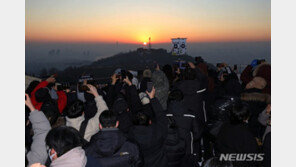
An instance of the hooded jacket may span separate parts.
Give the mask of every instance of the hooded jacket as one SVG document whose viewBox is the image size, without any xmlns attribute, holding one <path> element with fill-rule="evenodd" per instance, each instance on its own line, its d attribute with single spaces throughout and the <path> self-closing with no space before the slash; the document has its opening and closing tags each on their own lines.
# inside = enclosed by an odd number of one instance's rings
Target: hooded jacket
<svg viewBox="0 0 296 167">
<path fill-rule="evenodd" d="M 185 140 L 186 144 L 186 154 L 197 153 L 197 151 L 195 145 L 201 137 L 202 133 L 202 128 L 201 126 L 196 119 L 196 118 L 193 113 L 189 111 L 184 107 L 183 106 L 181 102 L 174 101 L 169 104 L 167 112 L 166 117 L 171 117 L 175 120 L 176 124 L 178 127 L 181 138 Z M 191 136 L 191 132 L 192 134 L 192 139 Z"/>
<path fill-rule="evenodd" d="M 87 158 L 85 154 L 85 151 L 80 147 L 75 147 L 61 156 L 59 157 L 51 163 L 50 167 L 85 167 L 87 162 Z"/>
<path fill-rule="evenodd" d="M 258 118 L 259 114 L 266 108 L 267 104 L 270 104 L 271 100 L 270 94 L 260 93 L 262 91 L 258 89 L 249 89 L 247 90 L 241 94 L 241 100 L 247 103 L 249 108 L 250 114 L 250 116 L 248 126 L 251 131 L 255 137 L 261 138 L 263 136 L 265 129 L 265 127 L 259 123 Z"/>
<path fill-rule="evenodd" d="M 182 81 L 177 82 L 175 86 L 183 92 L 184 97 L 182 101 L 183 107 L 184 105 L 187 109 L 188 110 L 193 112 L 196 117 L 197 121 L 204 123 L 205 121 L 204 108 L 203 104 L 204 96 L 206 89 L 206 88 L 202 86 L 202 82 L 198 80 L 182 80 Z"/>
<path fill-rule="evenodd" d="M 129 141 L 127 139 L 124 135 L 119 129 L 115 128 L 104 128 L 92 137 L 88 147 L 86 149 L 86 154 L 93 157 L 104 167 L 118 167 L 116 166 L 128 167 L 139 166 L 140 162 L 141 162 L 140 157 L 139 150 L 137 146 Z"/>
<path fill-rule="evenodd" d="M 42 102 L 38 102 L 36 101 L 36 97 L 35 95 L 36 91 L 47 86 L 49 83 L 47 81 L 43 81 L 39 83 L 34 89 L 31 93 L 31 99 L 32 103 L 37 110 L 40 110 L 42 106 L 43 103 Z M 62 113 L 67 104 L 67 96 L 65 92 L 61 91 L 57 91 L 58 100 L 57 101 L 60 114 L 61 113 Z"/>
<path fill-rule="evenodd" d="M 34 131 L 33 141 L 31 146 L 31 150 L 26 154 L 29 163 L 29 167 L 31 164 L 38 163 L 45 164 L 46 160 L 47 160 L 48 156 L 46 149 L 45 139 L 47 134 L 51 128 L 49 121 L 47 119 L 43 113 L 43 112 L 36 110 L 31 112 L 29 117 L 31 124 L 32 122 L 33 133 Z"/>
<path fill-rule="evenodd" d="M 181 102 L 174 101 L 169 103 L 167 112 L 166 117 L 169 119 L 174 121 L 176 125 L 178 134 L 180 141 L 176 143 L 176 138 L 170 139 L 167 138 L 166 144 L 166 148 L 168 155 L 169 165 L 172 166 L 176 166 L 174 165 L 180 166 L 184 157 L 185 156 L 181 157 L 184 149 L 184 155 L 189 155 L 194 153 L 198 155 L 199 151 L 199 146 L 198 142 L 201 137 L 201 128 L 198 124 L 198 122 L 195 117 L 193 113 L 189 111 L 184 107 L 183 106 Z M 185 144 L 182 150 L 180 146 L 182 143 L 184 140 Z M 171 129 L 169 129 L 170 136 L 173 137 L 172 133 L 173 133 Z M 175 141 L 175 143 L 171 142 Z"/>
<path fill-rule="evenodd" d="M 102 96 L 98 95 L 100 96 L 95 97 L 95 100 L 97 108 L 97 112 L 94 117 L 93 117 L 89 120 L 85 131 L 84 138 L 85 139 L 88 141 L 90 141 L 91 137 L 99 131 L 99 117 L 102 112 L 106 110 L 108 110 L 108 108 L 105 102 L 102 97 Z M 76 118 L 70 118 L 66 117 L 66 126 L 70 126 L 78 130 L 79 132 L 81 124 L 85 119 L 84 115 L 81 116 Z"/>
<path fill-rule="evenodd" d="M 167 134 L 167 121 L 165 117 L 165 114 L 162 108 L 162 107 L 156 98 L 154 98 L 150 100 L 155 116 L 155 121 L 152 121 L 152 124 L 147 126 L 141 125 L 134 126 L 130 129 L 129 134 L 129 138 L 133 141 L 137 143 L 139 145 L 140 151 L 143 155 L 144 159 L 144 167 L 166 167 L 168 166 L 168 162 L 165 149 L 164 144 Z"/>
</svg>

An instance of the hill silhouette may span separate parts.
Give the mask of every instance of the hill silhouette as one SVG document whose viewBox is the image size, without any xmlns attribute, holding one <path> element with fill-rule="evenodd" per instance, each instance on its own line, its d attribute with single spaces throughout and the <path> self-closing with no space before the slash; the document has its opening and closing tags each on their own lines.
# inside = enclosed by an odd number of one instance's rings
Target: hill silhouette
<svg viewBox="0 0 296 167">
<path fill-rule="evenodd" d="M 100 81 L 105 82 L 116 69 L 119 68 L 130 70 L 140 71 L 146 68 L 154 68 L 155 62 L 160 65 L 171 64 L 175 61 L 179 59 L 187 61 L 194 61 L 193 57 L 188 55 L 178 56 L 173 56 L 171 53 L 164 49 L 152 49 L 150 50 L 142 48 L 138 48 L 137 50 L 124 53 L 120 53 L 110 57 L 100 59 L 94 62 L 89 65 L 78 67 L 69 67 L 62 71 L 58 72 L 59 76 L 58 80 L 62 82 L 65 81 L 70 81 L 75 83 L 81 75 L 86 74 L 93 75 L 94 78 Z"/>
</svg>

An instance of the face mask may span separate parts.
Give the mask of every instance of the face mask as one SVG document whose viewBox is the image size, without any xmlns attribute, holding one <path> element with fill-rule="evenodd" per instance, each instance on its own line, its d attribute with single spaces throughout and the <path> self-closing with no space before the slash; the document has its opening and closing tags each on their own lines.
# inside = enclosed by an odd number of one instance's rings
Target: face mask
<svg viewBox="0 0 296 167">
<path fill-rule="evenodd" d="M 48 154 L 51 161 L 53 161 L 53 158 L 56 154 L 56 152 L 51 155 L 50 156 L 51 149 L 49 149 Z"/>
<path fill-rule="evenodd" d="M 49 93 L 52 99 L 57 100 L 58 100 L 58 96 L 55 90 L 54 89 L 50 89 Z"/>
</svg>

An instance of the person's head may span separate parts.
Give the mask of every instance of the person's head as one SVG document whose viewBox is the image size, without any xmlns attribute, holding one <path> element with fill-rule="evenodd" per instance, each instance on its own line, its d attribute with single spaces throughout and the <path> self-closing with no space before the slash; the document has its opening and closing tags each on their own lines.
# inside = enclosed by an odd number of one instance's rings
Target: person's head
<svg viewBox="0 0 296 167">
<path fill-rule="evenodd" d="M 128 105 L 123 97 L 118 97 L 114 102 L 112 107 L 112 111 L 117 115 L 119 115 L 127 111 L 128 107 Z"/>
<path fill-rule="evenodd" d="M 82 116 L 82 115 L 84 111 L 84 105 L 82 101 L 78 100 L 72 104 L 68 109 L 66 114 L 68 118 L 76 118 Z"/>
<path fill-rule="evenodd" d="M 49 121 L 51 125 L 51 126 L 55 124 L 60 114 L 59 111 L 57 104 L 56 105 L 55 101 L 51 100 L 49 101 L 47 101 L 42 104 L 41 110 L 47 118 Z"/>
<path fill-rule="evenodd" d="M 195 70 L 191 68 L 186 68 L 184 72 L 184 79 L 187 80 L 192 80 L 196 79 L 196 75 L 197 75 Z"/>
<path fill-rule="evenodd" d="M 35 80 L 31 82 L 30 83 L 27 88 L 25 92 L 30 96 L 31 96 L 31 93 L 40 82 L 36 80 Z"/>
<path fill-rule="evenodd" d="M 168 96 L 168 103 L 172 102 L 173 101 L 182 101 L 184 96 L 182 91 L 179 89 L 175 89 L 171 91 Z"/>
<path fill-rule="evenodd" d="M 230 120 L 231 124 L 241 124 L 245 122 L 249 119 L 249 114 L 250 114 L 247 104 L 244 103 L 240 101 L 239 101 L 233 105 L 230 111 Z"/>
<path fill-rule="evenodd" d="M 196 64 L 203 63 L 204 61 L 202 57 L 200 56 L 196 57 L 195 58 Z"/>
<path fill-rule="evenodd" d="M 151 70 L 149 69 L 145 69 L 143 72 L 143 78 L 151 78 L 152 74 Z"/>
<path fill-rule="evenodd" d="M 49 91 L 49 90 L 46 86 L 45 88 L 41 88 L 36 91 L 35 93 L 35 97 L 37 102 L 44 102 L 50 100 L 51 98 Z"/>
<path fill-rule="evenodd" d="M 45 141 L 48 148 L 48 152 L 51 159 L 53 161 L 59 157 L 66 153 L 72 149 L 76 147 L 82 146 L 84 145 L 84 141 L 83 138 L 77 130 L 72 127 L 62 126 L 58 127 L 57 127 L 50 130 L 47 135 Z"/>
<path fill-rule="evenodd" d="M 148 115 L 142 112 L 138 112 L 134 117 L 133 122 L 134 125 L 142 125 L 147 126 L 151 124 L 151 120 Z"/>
<path fill-rule="evenodd" d="M 117 128 L 119 125 L 119 120 L 118 122 L 116 114 L 113 111 L 109 110 L 106 110 L 102 112 L 99 118 L 100 123 L 99 126 L 100 129 L 107 128 Z"/>
</svg>

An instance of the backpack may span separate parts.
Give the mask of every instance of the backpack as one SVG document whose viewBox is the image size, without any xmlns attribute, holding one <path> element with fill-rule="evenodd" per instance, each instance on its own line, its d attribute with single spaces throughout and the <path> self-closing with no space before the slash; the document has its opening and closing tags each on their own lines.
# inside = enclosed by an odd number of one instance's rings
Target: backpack
<svg viewBox="0 0 296 167">
<path fill-rule="evenodd" d="M 164 144 L 165 144 L 166 153 L 167 153 L 168 162 L 169 166 L 180 166 L 185 155 L 186 150 L 185 152 L 186 145 L 184 139 L 181 138 L 179 132 L 178 126 L 177 126 L 175 121 L 172 116 L 168 116 L 168 131 L 166 139 Z"/>
</svg>

